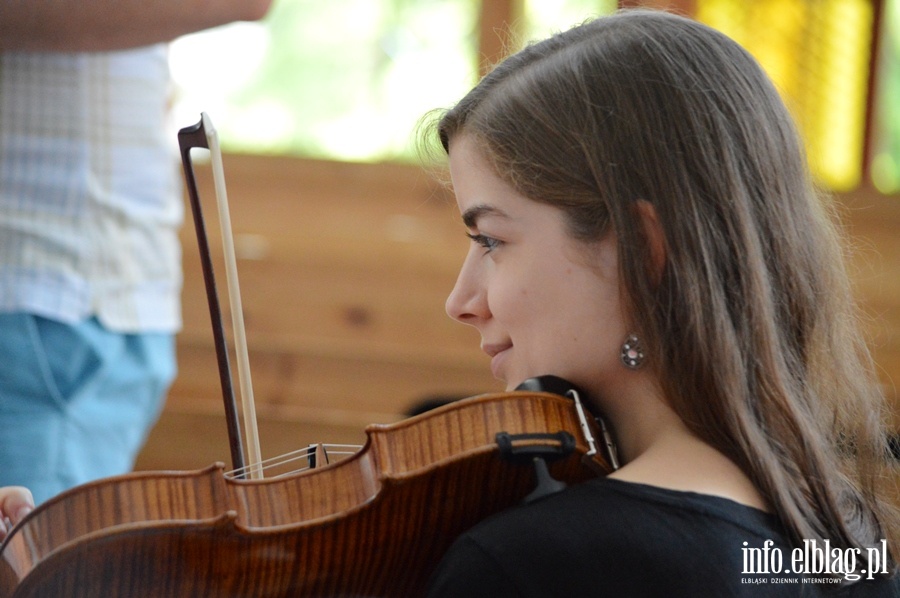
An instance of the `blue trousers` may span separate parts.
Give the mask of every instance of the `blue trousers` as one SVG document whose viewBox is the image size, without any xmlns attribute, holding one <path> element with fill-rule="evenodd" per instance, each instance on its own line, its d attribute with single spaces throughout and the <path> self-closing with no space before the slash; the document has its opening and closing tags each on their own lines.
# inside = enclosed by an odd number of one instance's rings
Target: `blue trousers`
<svg viewBox="0 0 900 598">
<path fill-rule="evenodd" d="M 30 488 L 38 504 L 70 487 L 92 480 L 130 471 L 150 429 L 157 420 L 176 370 L 173 334 L 122 334 L 107 330 L 94 318 L 71 325 L 28 314 L 0 314 L 0 485 L 21 485 Z"/>
</svg>

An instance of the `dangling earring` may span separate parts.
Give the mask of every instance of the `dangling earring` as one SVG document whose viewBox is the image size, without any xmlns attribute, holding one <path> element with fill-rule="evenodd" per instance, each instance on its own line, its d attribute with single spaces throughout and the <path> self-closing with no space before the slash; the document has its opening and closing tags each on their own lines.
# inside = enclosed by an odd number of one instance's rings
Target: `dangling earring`
<svg viewBox="0 0 900 598">
<path fill-rule="evenodd" d="M 622 344 L 620 357 L 623 364 L 628 368 L 633 370 L 637 370 L 643 365 L 645 358 L 644 350 L 639 340 L 636 335 L 630 334 Z"/>
</svg>

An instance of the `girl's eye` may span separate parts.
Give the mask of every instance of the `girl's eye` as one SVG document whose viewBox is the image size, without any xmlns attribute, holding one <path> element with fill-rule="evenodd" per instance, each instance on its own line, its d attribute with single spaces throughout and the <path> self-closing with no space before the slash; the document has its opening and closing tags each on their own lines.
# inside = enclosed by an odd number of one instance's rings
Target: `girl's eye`
<svg viewBox="0 0 900 598">
<path fill-rule="evenodd" d="M 498 248 L 503 243 L 500 240 L 480 234 L 467 233 L 467 236 L 474 242 L 486 249 L 488 253 Z"/>
</svg>

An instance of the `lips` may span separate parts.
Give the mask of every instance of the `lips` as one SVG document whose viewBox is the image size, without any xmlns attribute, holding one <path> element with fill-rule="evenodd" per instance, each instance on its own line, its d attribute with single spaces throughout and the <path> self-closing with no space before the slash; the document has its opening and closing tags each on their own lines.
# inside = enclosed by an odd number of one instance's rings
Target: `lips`
<svg viewBox="0 0 900 598">
<path fill-rule="evenodd" d="M 500 343 L 498 344 L 486 344 L 482 346 L 482 350 L 489 356 L 491 357 L 491 370 L 494 377 L 501 380 L 505 379 L 501 376 L 502 365 L 508 353 L 507 351 L 512 348 L 512 343 Z"/>
</svg>

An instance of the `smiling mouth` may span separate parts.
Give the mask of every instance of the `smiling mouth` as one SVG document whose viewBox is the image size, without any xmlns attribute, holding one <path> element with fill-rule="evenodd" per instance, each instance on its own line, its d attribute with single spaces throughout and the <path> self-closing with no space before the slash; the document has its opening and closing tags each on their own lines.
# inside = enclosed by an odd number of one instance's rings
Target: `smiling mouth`
<svg viewBox="0 0 900 598">
<path fill-rule="evenodd" d="M 511 343 L 504 343 L 502 344 L 487 344 L 482 346 L 482 350 L 491 358 L 511 347 Z"/>
<path fill-rule="evenodd" d="M 501 374 L 502 364 L 507 355 L 507 351 L 512 348 L 512 344 L 508 343 L 502 344 L 485 345 L 481 348 L 487 355 L 491 357 L 491 370 L 494 377 L 500 380 L 504 380 L 504 378 Z"/>
</svg>

